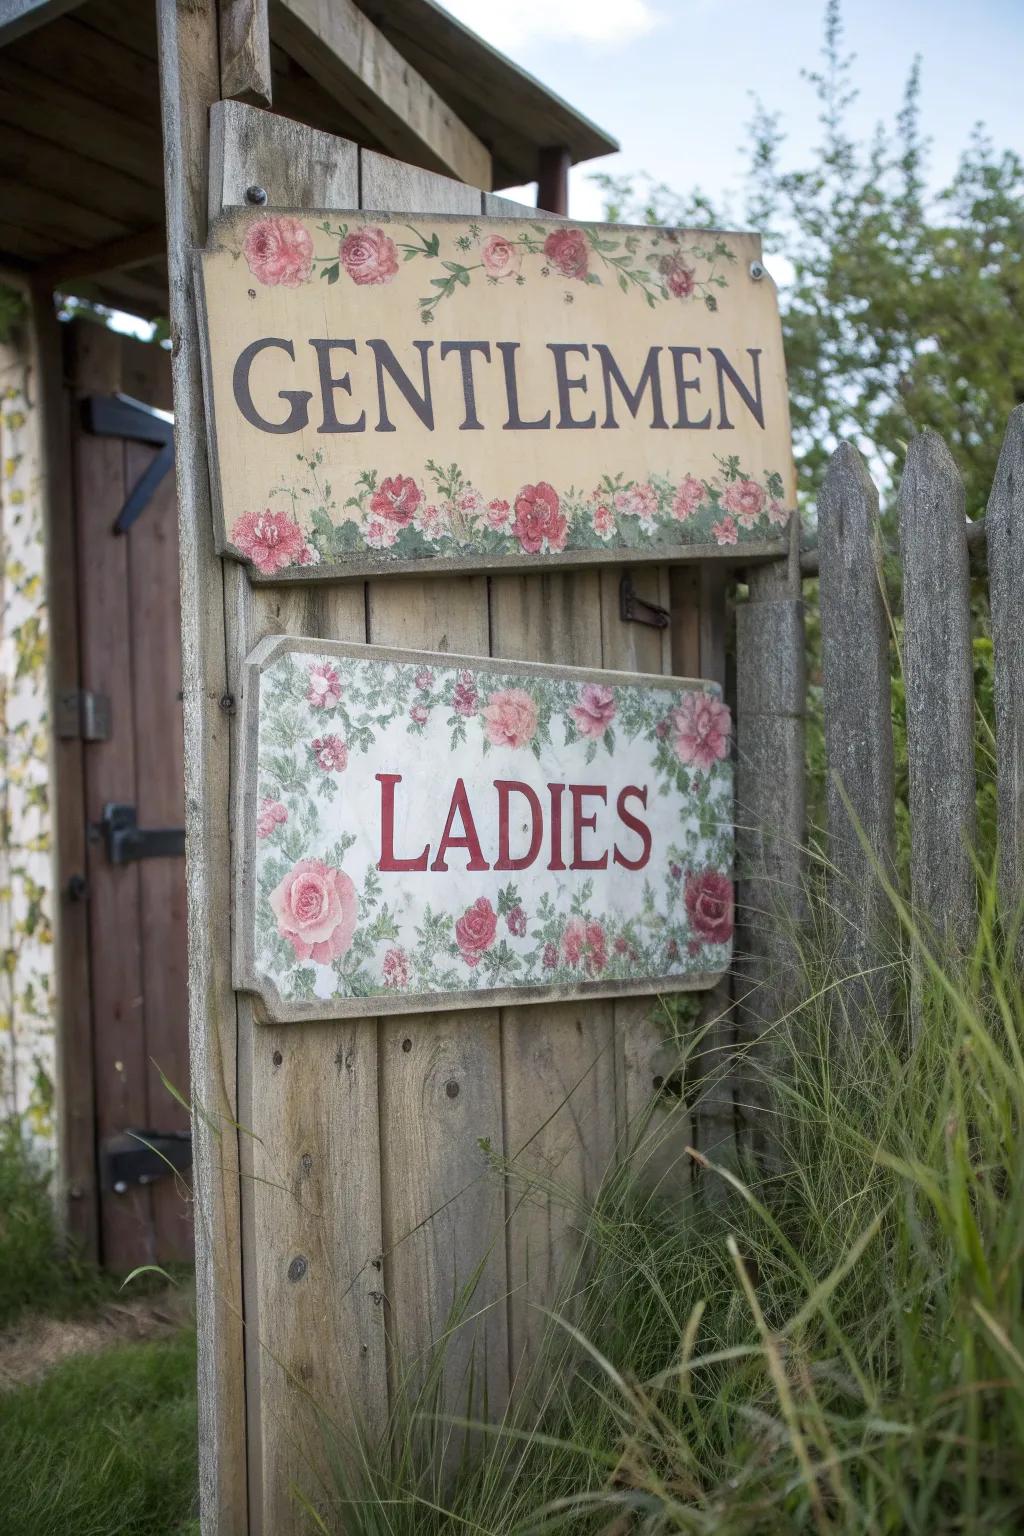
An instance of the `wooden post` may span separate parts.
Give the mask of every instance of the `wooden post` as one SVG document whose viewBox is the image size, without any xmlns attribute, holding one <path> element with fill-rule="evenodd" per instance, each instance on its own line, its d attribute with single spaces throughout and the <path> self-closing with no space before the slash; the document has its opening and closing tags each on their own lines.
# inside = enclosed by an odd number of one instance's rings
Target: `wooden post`
<svg viewBox="0 0 1024 1536">
<path fill-rule="evenodd" d="M 189 1024 L 192 1080 L 197 1309 L 199 1321 L 199 1475 L 204 1536 L 240 1536 L 248 1530 L 238 1162 L 235 1001 L 230 974 L 229 721 L 223 578 L 214 547 L 191 252 L 205 241 L 210 108 L 220 95 L 216 0 L 158 0 L 158 29 L 163 129 L 181 566 L 189 955 Z"/>
<path fill-rule="evenodd" d="M 568 215 L 569 201 L 569 175 L 571 160 L 568 150 L 560 147 L 548 147 L 538 151 L 538 175 L 537 208 L 562 217 Z"/>
<path fill-rule="evenodd" d="M 865 1009 L 872 1007 L 878 1020 L 887 1018 L 890 994 L 884 941 L 892 934 L 892 906 L 878 876 L 892 877 L 894 842 L 894 770 L 889 659 L 889 617 L 885 594 L 877 492 L 859 453 L 850 444 L 841 444 L 831 458 L 818 503 L 824 722 L 828 769 L 827 802 L 830 901 L 837 923 L 837 962 L 844 980 L 840 995 L 851 1025 L 865 1024 Z"/>
<path fill-rule="evenodd" d="M 924 924 L 927 938 L 955 947 L 963 956 L 972 948 L 977 925 L 976 881 L 972 860 L 975 838 L 974 700 L 970 616 L 970 581 L 966 535 L 965 492 L 958 469 L 940 436 L 927 430 L 911 440 L 899 492 L 900 539 L 904 605 L 904 662 L 911 832 L 911 891 L 916 920 Z"/>
<path fill-rule="evenodd" d="M 804 753 L 805 674 L 804 616 L 799 559 L 799 520 L 793 517 L 789 557 L 749 569 L 749 600 L 737 609 L 737 864 L 740 923 L 736 970 L 738 1035 L 748 1061 L 741 1097 L 756 1150 L 770 1143 L 765 1097 L 760 1079 L 774 1049 L 768 1034 L 787 1011 L 799 975 L 795 942 L 804 907 L 804 859 L 806 780 Z"/>
<path fill-rule="evenodd" d="M 1022 921 L 1022 893 L 1024 889 L 1024 621 L 1024 406 L 1018 406 L 1009 418 L 985 519 L 994 661 L 997 738 L 997 787 L 1000 909 L 1005 932 L 1017 931 L 1018 955 L 1024 964 L 1024 925 Z"/>
<path fill-rule="evenodd" d="M 219 0 L 220 24 L 219 34 L 221 89 L 223 97 L 243 100 L 259 106 L 270 107 L 272 103 L 272 83 L 267 0 Z"/>
</svg>

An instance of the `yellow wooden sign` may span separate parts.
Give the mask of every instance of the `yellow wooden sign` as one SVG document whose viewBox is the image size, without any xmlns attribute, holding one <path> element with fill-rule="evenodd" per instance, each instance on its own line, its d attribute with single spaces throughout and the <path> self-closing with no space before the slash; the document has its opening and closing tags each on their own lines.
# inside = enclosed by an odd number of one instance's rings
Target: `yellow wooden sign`
<svg viewBox="0 0 1024 1536">
<path fill-rule="evenodd" d="M 775 289 L 761 265 L 759 237 L 746 234 L 460 217 L 238 211 L 221 218 L 198 262 L 208 419 L 219 551 L 247 561 L 255 579 L 315 578 L 393 570 L 498 568 L 776 552 L 795 502 L 785 370 Z"/>
</svg>

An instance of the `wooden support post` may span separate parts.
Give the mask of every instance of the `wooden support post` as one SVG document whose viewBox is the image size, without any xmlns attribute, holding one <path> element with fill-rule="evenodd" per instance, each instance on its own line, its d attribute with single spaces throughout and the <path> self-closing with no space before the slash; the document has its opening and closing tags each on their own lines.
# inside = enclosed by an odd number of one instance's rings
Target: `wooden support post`
<svg viewBox="0 0 1024 1536">
<path fill-rule="evenodd" d="M 568 150 L 561 147 L 545 147 L 538 152 L 538 176 L 537 207 L 549 213 L 564 217 L 569 214 L 569 173 L 571 166 L 571 158 Z"/>
<path fill-rule="evenodd" d="M 752 568 L 748 574 L 749 600 L 737 609 L 737 859 L 739 918 L 736 966 L 738 1035 L 747 1059 L 740 1106 L 753 1130 L 756 1151 L 771 1143 L 762 1077 L 775 1049 L 771 1033 L 790 1005 L 798 975 L 796 940 L 804 908 L 805 764 L 804 752 L 805 676 L 804 618 L 799 561 L 799 521 L 793 517 L 789 558 Z"/>
<path fill-rule="evenodd" d="M 1024 406 L 1018 406 L 1009 418 L 986 515 L 990 601 L 994 653 L 997 742 L 997 787 L 1000 909 L 1004 932 L 1017 931 L 1018 958 L 1024 967 L 1024 715 L 1024 438 Z"/>
<path fill-rule="evenodd" d="M 272 106 L 272 83 L 267 0 L 219 0 L 220 25 L 219 32 L 221 91 L 224 98 L 237 99 L 266 107 Z"/>
<path fill-rule="evenodd" d="M 970 629 L 970 581 L 966 535 L 965 494 L 959 471 L 941 437 L 928 430 L 911 439 L 899 492 L 900 549 L 903 572 L 904 665 L 911 835 L 911 891 L 916 920 L 923 924 L 928 938 L 965 956 L 972 948 L 977 925 L 977 894 L 972 856 L 976 840 L 973 665 Z"/>
<path fill-rule="evenodd" d="M 191 252 L 205 241 L 210 108 L 220 95 L 216 0 L 158 0 L 158 29 L 163 127 L 181 568 L 189 956 L 189 1024 L 192 1080 L 197 1309 L 199 1318 L 199 1445 L 201 1510 L 204 1536 L 240 1536 L 248 1530 L 238 1162 L 235 1001 L 230 974 L 229 725 L 223 578 L 214 545 Z"/>
<path fill-rule="evenodd" d="M 840 444 L 830 462 L 818 502 L 824 722 L 828 769 L 827 802 L 830 901 L 837 923 L 837 960 L 844 982 L 838 994 L 852 1027 L 864 1026 L 868 1008 L 881 1020 L 887 1018 L 892 991 L 888 969 L 894 910 L 878 876 L 893 877 L 895 801 L 889 653 L 890 623 L 884 587 L 878 496 L 861 456 L 850 444 Z"/>
</svg>

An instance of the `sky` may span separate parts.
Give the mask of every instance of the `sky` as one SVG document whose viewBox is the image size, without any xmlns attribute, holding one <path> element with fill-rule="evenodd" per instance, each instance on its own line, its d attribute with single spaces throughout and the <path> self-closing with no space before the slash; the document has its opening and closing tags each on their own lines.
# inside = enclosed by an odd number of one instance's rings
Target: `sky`
<svg viewBox="0 0 1024 1536">
<path fill-rule="evenodd" d="M 594 168 L 618 174 L 643 171 L 681 191 L 699 185 L 716 202 L 739 188 L 744 166 L 743 143 L 753 92 L 772 110 L 782 109 L 787 141 L 782 157 L 795 163 L 817 142 L 816 103 L 800 69 L 817 66 L 825 0 L 443 0 L 446 8 L 620 142 L 621 153 L 572 171 L 570 212 L 580 219 L 601 217 L 601 193 L 587 177 Z M 998 146 L 1024 152 L 1024 0 L 844 0 L 845 48 L 858 56 L 854 75 L 862 93 L 851 113 L 854 127 L 869 134 L 878 119 L 893 120 L 915 53 L 922 55 L 922 123 L 932 142 L 931 181 L 936 188 L 948 181 L 975 122 L 984 120 Z"/>
</svg>

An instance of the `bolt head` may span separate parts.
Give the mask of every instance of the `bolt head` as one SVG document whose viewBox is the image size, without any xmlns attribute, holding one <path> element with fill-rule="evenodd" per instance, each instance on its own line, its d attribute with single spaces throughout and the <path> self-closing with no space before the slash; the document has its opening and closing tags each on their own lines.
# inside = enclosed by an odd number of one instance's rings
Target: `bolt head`
<svg viewBox="0 0 1024 1536">
<path fill-rule="evenodd" d="M 268 195 L 266 189 L 258 185 L 253 185 L 246 189 L 245 196 L 246 202 L 255 206 L 263 206 L 267 204 L 268 200 Z"/>
<path fill-rule="evenodd" d="M 753 281 L 759 281 L 763 279 L 766 274 L 766 270 L 762 263 L 758 261 L 751 261 L 749 268 L 749 275 Z"/>
</svg>

